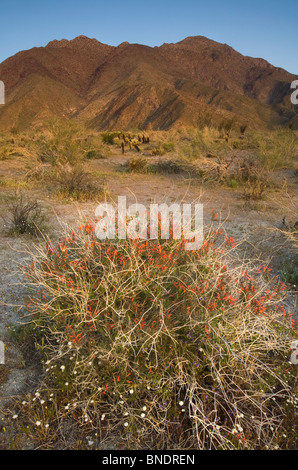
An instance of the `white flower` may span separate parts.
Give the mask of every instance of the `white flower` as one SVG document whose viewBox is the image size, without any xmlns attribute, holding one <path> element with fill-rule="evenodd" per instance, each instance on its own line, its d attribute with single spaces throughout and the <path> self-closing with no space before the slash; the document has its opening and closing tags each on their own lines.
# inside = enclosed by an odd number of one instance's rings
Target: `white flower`
<svg viewBox="0 0 298 470">
<path fill-rule="evenodd" d="M 101 421 L 103 421 L 105 419 L 105 415 L 104 413 L 101 417 Z"/>
<path fill-rule="evenodd" d="M 129 423 L 128 425 L 128 422 L 125 422 L 124 425 L 126 427 L 128 427 Z"/>
<path fill-rule="evenodd" d="M 129 391 L 130 394 L 133 394 L 134 392 L 133 388 L 132 390 L 131 388 Z"/>
<path fill-rule="evenodd" d="M 70 384 L 67 382 L 65 382 L 65 386 L 68 386 Z"/>
<path fill-rule="evenodd" d="M 59 368 L 63 371 L 65 370 L 65 366 L 63 365 Z"/>
<path fill-rule="evenodd" d="M 184 405 L 184 402 L 183 401 L 179 401 L 179 405 L 182 406 Z"/>
<path fill-rule="evenodd" d="M 45 428 L 49 428 L 49 424 L 47 424 L 46 423 Z"/>
<path fill-rule="evenodd" d="M 45 403 L 45 400 L 41 400 L 40 403 L 43 404 Z"/>
<path fill-rule="evenodd" d="M 41 422 L 40 421 L 36 421 L 35 425 L 36 423 L 36 426 L 40 426 L 41 424 Z"/>
<path fill-rule="evenodd" d="M 143 419 L 145 417 L 145 413 L 141 413 L 140 417 L 141 416 Z"/>
<path fill-rule="evenodd" d="M 16 414 L 15 415 L 14 414 L 12 418 L 14 419 L 17 419 L 18 417 L 18 415 Z"/>
</svg>

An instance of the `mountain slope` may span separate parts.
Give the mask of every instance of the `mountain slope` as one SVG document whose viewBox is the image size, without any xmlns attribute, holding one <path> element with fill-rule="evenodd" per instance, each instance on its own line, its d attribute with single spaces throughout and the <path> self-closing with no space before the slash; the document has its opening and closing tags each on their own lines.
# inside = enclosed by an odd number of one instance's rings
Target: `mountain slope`
<svg viewBox="0 0 298 470">
<path fill-rule="evenodd" d="M 77 118 L 91 127 L 103 129 L 140 127 L 145 128 L 168 129 L 174 126 L 195 126 L 213 123 L 218 124 L 226 120 L 258 126 L 282 125 L 292 121 L 296 127 L 298 120 L 298 112 L 290 102 L 290 85 L 297 77 L 262 60 L 243 56 L 230 47 L 200 36 L 187 38 L 176 44 L 164 44 L 160 47 L 151 47 L 135 44 L 123 43 L 116 47 L 105 45 L 94 39 L 80 36 L 72 40 L 51 41 L 47 46 L 20 52 L 0 64 L 0 79 L 6 84 L 6 105 L 0 108 L 0 129 L 8 129 L 12 127 L 21 129 L 41 125 L 51 116 Z"/>
</svg>

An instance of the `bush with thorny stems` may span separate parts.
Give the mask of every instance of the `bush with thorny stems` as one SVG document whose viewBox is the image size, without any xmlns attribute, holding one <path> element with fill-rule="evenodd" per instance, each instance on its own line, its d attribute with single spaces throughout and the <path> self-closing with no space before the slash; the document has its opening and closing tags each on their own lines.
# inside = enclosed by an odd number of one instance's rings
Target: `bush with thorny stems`
<svg viewBox="0 0 298 470">
<path fill-rule="evenodd" d="M 96 238 L 93 223 L 87 223 L 70 232 L 57 244 L 48 243 L 44 249 L 38 247 L 26 276 L 33 292 L 28 304 L 39 339 L 38 347 L 44 362 L 45 374 L 39 391 L 57 399 L 56 414 L 50 426 L 56 427 L 55 420 L 72 419 L 86 432 L 109 433 L 126 437 L 133 448 L 188 449 L 260 449 L 287 448 L 295 445 L 297 420 L 297 366 L 289 363 L 291 341 L 296 338 L 295 323 L 282 302 L 287 288 L 276 278 L 272 278 L 266 267 L 260 267 L 254 276 L 242 265 L 238 267 L 229 261 L 229 251 L 234 249 L 234 239 L 227 237 L 219 244 L 220 232 L 210 233 L 198 251 L 185 251 L 183 240 L 118 240 L 101 241 Z"/>
</svg>

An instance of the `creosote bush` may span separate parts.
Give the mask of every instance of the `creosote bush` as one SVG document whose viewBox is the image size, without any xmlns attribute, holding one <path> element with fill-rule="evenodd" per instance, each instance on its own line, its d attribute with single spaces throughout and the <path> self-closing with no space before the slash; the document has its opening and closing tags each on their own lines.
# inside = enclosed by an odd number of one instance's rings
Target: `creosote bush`
<svg viewBox="0 0 298 470">
<path fill-rule="evenodd" d="M 119 436 L 130 448 L 181 449 L 266 449 L 294 447 L 297 437 L 297 366 L 289 365 L 290 343 L 296 338 L 295 325 L 283 302 L 286 286 L 271 276 L 267 267 L 259 267 L 254 276 L 243 267 L 231 267 L 228 254 L 235 246 L 234 240 L 227 236 L 219 244 L 220 231 L 210 233 L 198 251 L 185 251 L 184 240 L 126 240 L 100 241 L 96 238 L 93 223 L 87 223 L 70 232 L 57 244 L 47 243 L 45 248 L 37 247 L 31 266 L 25 271 L 32 294 L 27 306 L 31 314 L 44 366 L 44 378 L 30 406 L 26 400 L 18 415 L 29 413 L 28 422 L 47 442 L 55 443 L 63 422 L 73 424 L 97 442 L 108 435 Z M 48 412 L 54 402 L 54 411 Z"/>
</svg>

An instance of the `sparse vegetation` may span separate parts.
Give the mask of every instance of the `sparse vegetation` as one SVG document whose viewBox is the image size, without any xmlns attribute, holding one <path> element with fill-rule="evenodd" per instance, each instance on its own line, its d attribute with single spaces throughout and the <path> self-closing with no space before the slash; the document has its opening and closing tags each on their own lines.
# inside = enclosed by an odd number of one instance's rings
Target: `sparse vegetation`
<svg viewBox="0 0 298 470">
<path fill-rule="evenodd" d="M 103 196 L 105 192 L 105 186 L 103 178 L 101 181 L 95 180 L 89 172 L 85 170 L 83 166 L 79 165 L 73 165 L 75 166 L 69 165 L 59 165 L 55 172 L 55 179 L 58 184 L 57 193 L 60 196 L 82 201 L 83 200 L 95 199 L 96 197 Z"/>
<path fill-rule="evenodd" d="M 106 187 L 112 185 L 111 197 L 128 190 L 143 195 L 143 187 L 151 187 L 151 193 L 146 192 L 145 198 L 165 195 L 171 202 L 183 196 L 198 198 L 201 190 L 207 203 L 206 217 L 217 229 L 223 219 L 221 208 L 228 200 L 227 208 L 239 211 L 228 216 L 225 225 L 243 231 L 248 240 L 248 257 L 252 251 L 251 233 L 238 220 L 254 222 L 254 213 L 243 209 L 260 207 L 263 212 L 257 221 L 270 220 L 285 249 L 276 262 L 274 277 L 266 264 L 256 268 L 240 261 L 233 237 L 223 235 L 219 229 L 207 235 L 202 249 L 197 252 L 185 252 L 181 241 L 121 241 L 99 242 L 94 235 L 94 224 L 84 222 L 78 229 L 71 229 L 58 241 L 55 221 L 52 242 L 32 248 L 33 263 L 27 269 L 26 319 L 30 324 L 16 329 L 13 339 L 23 353 L 23 361 L 30 363 L 30 357 L 39 357 L 43 364 L 38 387 L 29 385 L 16 401 L 11 401 L 6 416 L 18 416 L 8 420 L 11 431 L 10 448 L 23 448 L 25 438 L 35 448 L 96 448 L 223 449 L 287 449 L 297 447 L 297 371 L 289 362 L 290 342 L 297 337 L 297 327 L 292 316 L 292 296 L 298 281 L 295 259 L 290 253 L 297 244 L 297 218 L 294 212 L 294 165 L 297 154 L 297 134 L 291 129 L 259 132 L 233 122 L 218 127 L 206 126 L 198 129 L 140 132 L 92 132 L 75 123 L 66 124 L 56 122 L 35 134 L 17 132 L 1 135 L 0 201 L 6 221 L 4 242 L 10 243 L 8 236 L 25 233 L 32 235 L 44 232 L 43 201 L 55 202 L 59 213 L 65 214 L 73 224 L 72 207 L 78 207 L 84 217 L 92 204 L 108 197 Z M 7 383 L 11 373 L 8 367 L 0 368 L 0 386 Z M 210 209 L 210 195 L 218 200 L 215 209 Z M 33 240 L 21 237 L 14 242 L 33 244 Z M 281 209 L 273 201 L 273 196 L 281 199 Z M 290 199 L 286 182 L 289 174 Z M 291 295 L 286 299 L 288 287 Z"/>
<path fill-rule="evenodd" d="M 263 133 L 257 136 L 258 155 L 261 167 L 271 171 L 281 168 L 291 167 L 293 164 L 294 158 L 298 156 L 298 145 L 297 138 L 293 132 L 289 129 L 280 129 L 272 131 L 271 133 Z"/>
<path fill-rule="evenodd" d="M 145 158 L 141 157 L 134 157 L 130 159 L 128 163 L 128 168 L 129 172 L 134 173 L 144 173 L 148 172 L 149 167 L 148 166 L 148 162 Z"/>
<path fill-rule="evenodd" d="M 298 259 L 296 255 L 293 259 L 288 259 L 284 261 L 281 271 L 281 276 L 284 281 L 284 282 L 292 284 L 293 284 L 295 288 L 298 284 Z"/>
<path fill-rule="evenodd" d="M 174 142 L 167 142 L 163 144 L 163 148 L 165 152 L 173 152 L 175 150 L 175 146 Z"/>
<path fill-rule="evenodd" d="M 58 120 L 52 120 L 47 127 L 47 131 L 41 134 L 36 141 L 36 146 L 39 159 L 42 163 L 49 163 L 54 166 L 58 165 L 67 164 L 73 165 L 81 163 L 86 159 L 87 160 L 94 158 L 102 158 L 105 154 L 104 146 L 101 142 L 99 137 L 89 132 L 82 126 L 74 122 L 65 123 Z"/>
<path fill-rule="evenodd" d="M 45 217 L 44 211 L 38 201 L 31 201 L 20 192 L 16 192 L 12 197 L 7 209 L 8 215 L 7 214 L 8 220 L 5 220 L 5 231 L 9 234 L 16 234 L 21 235 L 23 234 L 38 235 L 44 227 Z"/>
</svg>

